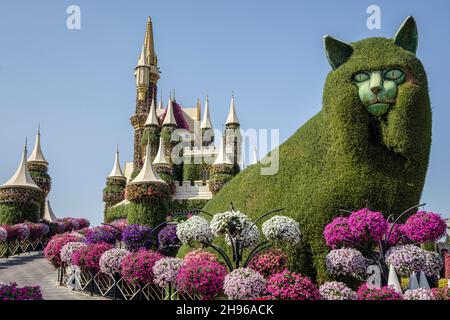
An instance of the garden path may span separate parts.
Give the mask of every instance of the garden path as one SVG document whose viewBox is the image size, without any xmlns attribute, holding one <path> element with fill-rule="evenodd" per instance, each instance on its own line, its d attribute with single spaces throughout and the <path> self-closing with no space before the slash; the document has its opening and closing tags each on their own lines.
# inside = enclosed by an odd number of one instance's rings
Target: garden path
<svg viewBox="0 0 450 320">
<path fill-rule="evenodd" d="M 57 280 L 57 272 L 49 263 L 45 258 L 42 252 L 31 252 L 8 258 L 0 258 L 0 282 L 6 283 L 15 282 L 20 286 L 32 286 L 36 285 L 40 286 L 43 296 L 45 300 L 102 300 L 102 298 L 97 297 L 93 297 L 88 294 L 70 290 L 69 288 L 59 286 Z"/>
</svg>

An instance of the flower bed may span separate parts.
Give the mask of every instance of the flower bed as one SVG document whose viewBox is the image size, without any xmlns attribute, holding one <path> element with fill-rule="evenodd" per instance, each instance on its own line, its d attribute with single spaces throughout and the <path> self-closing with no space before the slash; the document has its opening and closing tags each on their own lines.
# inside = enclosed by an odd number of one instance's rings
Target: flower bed
<svg viewBox="0 0 450 320">
<path fill-rule="evenodd" d="M 232 272 L 225 276 L 224 283 L 224 292 L 230 299 L 235 300 L 242 300 L 253 299 L 257 298 L 261 296 L 265 293 L 266 289 L 266 281 L 262 275 L 256 271 L 252 269 L 248 268 L 240 268 L 232 271 Z"/>
<path fill-rule="evenodd" d="M 274 275 L 269 278 L 267 282 L 267 290 L 270 295 L 273 299 L 286 300 L 319 300 L 320 296 L 319 291 L 315 284 L 309 278 L 296 273 L 292 273 L 287 270 L 285 270 L 282 272 Z"/>
<path fill-rule="evenodd" d="M 148 251 L 144 249 L 141 249 L 138 251 L 130 254 L 123 257 L 121 264 L 121 273 L 125 281 L 131 284 L 138 284 L 142 285 L 149 284 L 153 283 L 154 278 L 153 267 L 157 261 L 163 258 L 162 254 L 152 251 Z"/>
<path fill-rule="evenodd" d="M 17 283 L 13 283 L 7 284 L 0 283 L 0 301 L 15 300 L 44 300 L 39 286 L 33 286 L 17 287 Z"/>
</svg>

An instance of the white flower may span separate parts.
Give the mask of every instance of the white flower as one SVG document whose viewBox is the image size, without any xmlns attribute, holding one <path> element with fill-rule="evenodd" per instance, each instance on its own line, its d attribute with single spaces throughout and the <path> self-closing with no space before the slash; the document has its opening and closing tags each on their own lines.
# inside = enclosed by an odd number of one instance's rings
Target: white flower
<svg viewBox="0 0 450 320">
<path fill-rule="evenodd" d="M 210 224 L 211 230 L 214 236 L 219 236 L 230 232 L 232 236 L 241 232 L 248 227 L 249 221 L 248 216 L 241 212 L 232 210 L 221 213 L 215 214 L 212 219 Z"/>
<path fill-rule="evenodd" d="M 177 224 L 177 230 L 176 232 L 178 237 L 183 244 L 190 244 L 196 241 L 202 242 L 206 242 L 211 241 L 213 236 L 211 230 L 210 226 L 207 220 L 202 217 L 198 216 L 193 216 L 182 223 Z"/>
<path fill-rule="evenodd" d="M 225 276 L 223 287 L 224 289 L 224 293 L 231 299 L 237 300 L 244 299 L 252 299 L 260 297 L 265 292 L 266 288 L 266 281 L 262 275 L 252 269 L 248 268 L 240 268 L 232 271 L 232 272 Z"/>
<path fill-rule="evenodd" d="M 176 258 L 167 257 L 159 260 L 154 264 L 153 269 L 154 279 L 154 283 L 161 287 L 165 287 L 172 283 L 175 283 L 176 278 L 179 272 L 179 271 L 183 264 L 183 260 Z"/>
<path fill-rule="evenodd" d="M 6 230 L 4 228 L 0 227 L 0 241 L 5 241 L 7 239 L 7 235 L 8 235 Z"/>
<path fill-rule="evenodd" d="M 258 227 L 256 225 L 252 225 L 252 221 L 249 221 L 248 225 L 249 226 L 245 229 L 239 234 L 234 237 L 235 238 L 242 243 L 244 247 L 253 247 L 257 245 L 260 241 L 260 236 Z M 227 233 L 225 236 L 225 241 L 227 245 L 231 246 L 231 242 L 230 237 Z"/>
<path fill-rule="evenodd" d="M 403 298 L 406 300 L 435 300 L 434 296 L 431 289 L 421 288 L 420 288 L 412 290 L 408 290 L 404 293 Z"/>
<path fill-rule="evenodd" d="M 99 263 L 101 272 L 105 273 L 112 274 L 112 275 L 120 273 L 121 269 L 121 265 L 122 259 L 130 253 L 128 250 L 122 249 L 113 248 L 104 252 L 100 258 Z"/>
<path fill-rule="evenodd" d="M 341 282 L 332 281 L 330 282 L 326 282 L 319 287 L 319 292 L 322 297 L 326 300 L 356 300 L 357 298 L 356 292 L 352 290 L 343 283 Z"/>
<path fill-rule="evenodd" d="M 288 217 L 284 216 L 275 216 L 265 222 L 262 226 L 262 231 L 266 238 L 271 242 L 278 243 L 282 243 L 290 245 L 296 245 L 300 240 L 300 230 L 299 223 L 292 219 Z"/>
<path fill-rule="evenodd" d="M 72 257 L 75 252 L 88 246 L 85 243 L 81 242 L 68 242 L 68 243 L 64 245 L 61 249 L 60 256 L 61 256 L 61 260 L 69 265 L 71 265 L 72 261 Z"/>
<path fill-rule="evenodd" d="M 351 276 L 355 278 L 363 280 L 366 276 L 366 260 L 363 256 L 360 251 L 352 248 L 343 248 L 341 249 L 336 249 L 332 250 L 327 254 L 326 259 L 326 266 L 327 270 L 331 275 L 340 276 Z"/>
</svg>

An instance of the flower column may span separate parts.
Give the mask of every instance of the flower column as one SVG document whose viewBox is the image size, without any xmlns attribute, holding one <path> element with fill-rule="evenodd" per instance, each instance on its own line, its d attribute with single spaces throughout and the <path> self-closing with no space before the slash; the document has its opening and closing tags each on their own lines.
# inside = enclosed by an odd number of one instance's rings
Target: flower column
<svg viewBox="0 0 450 320">
<path fill-rule="evenodd" d="M 106 181 L 106 186 L 103 190 L 103 200 L 105 203 L 105 222 L 106 220 L 106 210 L 110 208 L 124 200 L 124 191 L 126 184 L 127 179 L 124 175 L 120 165 L 119 156 L 119 150 L 117 150 L 114 165 L 112 170 Z"/>
</svg>

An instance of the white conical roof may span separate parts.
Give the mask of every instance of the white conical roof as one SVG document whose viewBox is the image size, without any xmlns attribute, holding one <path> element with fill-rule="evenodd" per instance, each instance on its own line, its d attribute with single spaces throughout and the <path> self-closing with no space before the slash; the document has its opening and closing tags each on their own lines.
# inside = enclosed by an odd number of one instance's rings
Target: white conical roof
<svg viewBox="0 0 450 320">
<path fill-rule="evenodd" d="M 177 125 L 174 114 L 172 100 L 173 99 L 169 99 L 169 101 L 166 114 L 163 122 L 163 126 L 166 125 Z"/>
<path fill-rule="evenodd" d="M 22 187 L 27 188 L 36 189 L 40 190 L 40 188 L 36 185 L 31 177 L 27 166 L 27 162 L 26 158 L 27 156 L 27 148 L 25 142 L 25 146 L 22 155 L 21 161 L 19 166 L 14 175 L 4 184 L 0 188 L 18 187 Z"/>
<path fill-rule="evenodd" d="M 401 285 L 394 267 L 391 263 L 388 276 L 388 286 L 390 286 L 397 292 L 401 294 L 402 292 Z"/>
<path fill-rule="evenodd" d="M 140 57 L 139 55 L 138 63 L 136 67 L 147 66 L 148 66 L 147 60 L 146 49 L 145 51 L 145 46 L 143 46 L 141 52 Z"/>
<path fill-rule="evenodd" d="M 119 158 L 119 150 L 116 151 L 116 152 L 114 165 L 112 170 L 108 177 L 121 178 L 125 178 L 125 176 L 121 168 Z"/>
<path fill-rule="evenodd" d="M 163 109 L 163 100 L 161 96 L 158 106 L 158 109 Z"/>
<path fill-rule="evenodd" d="M 44 156 L 41 148 L 40 137 L 40 128 L 38 128 L 38 132 L 37 132 L 35 145 L 33 150 L 29 158 L 28 157 L 28 162 L 39 162 L 47 165 L 48 163 Z"/>
<path fill-rule="evenodd" d="M 230 108 L 228 117 L 226 121 L 226 125 L 231 124 L 239 124 L 239 121 L 236 113 L 235 106 L 234 96 L 233 94 L 231 100 L 230 104 Z"/>
<path fill-rule="evenodd" d="M 57 219 L 51 207 L 49 200 L 46 201 L 44 217 L 43 219 L 52 222 L 56 222 L 57 220 Z"/>
<path fill-rule="evenodd" d="M 147 144 L 146 150 L 146 154 L 143 166 L 141 170 L 137 176 L 130 182 L 130 184 L 145 183 L 161 183 L 165 184 L 166 183 L 159 175 L 154 169 L 151 162 L 151 151 L 150 144 Z"/>
<path fill-rule="evenodd" d="M 414 271 L 410 276 L 409 280 L 408 289 L 410 290 L 414 290 L 419 288 L 420 287 L 418 282 L 416 273 Z"/>
<path fill-rule="evenodd" d="M 221 165 L 226 164 L 233 165 L 233 164 L 226 153 L 226 149 L 222 140 L 219 151 L 219 153 L 213 164 L 214 165 Z"/>
<path fill-rule="evenodd" d="M 145 123 L 145 126 L 150 126 L 152 125 L 159 126 L 159 123 L 157 118 L 156 111 L 155 101 L 153 98 L 152 101 L 149 113 L 147 119 Z"/>
<path fill-rule="evenodd" d="M 212 127 L 209 110 L 209 100 L 208 95 L 206 98 L 204 115 L 203 116 L 201 123 L 201 129 L 211 129 Z"/>
<path fill-rule="evenodd" d="M 430 287 L 428 281 L 424 272 L 422 271 L 420 272 L 419 281 L 419 287 L 421 288 L 430 289 Z"/>
<path fill-rule="evenodd" d="M 170 165 L 165 156 L 164 145 L 162 137 L 160 137 L 159 146 L 159 148 L 156 156 L 153 162 L 153 165 Z"/>
</svg>

